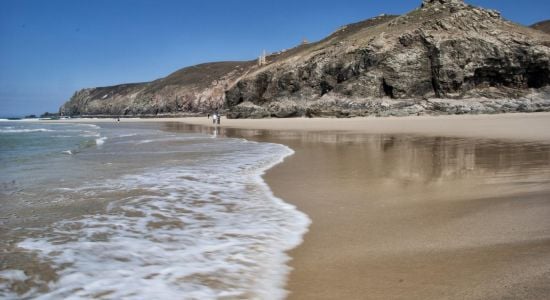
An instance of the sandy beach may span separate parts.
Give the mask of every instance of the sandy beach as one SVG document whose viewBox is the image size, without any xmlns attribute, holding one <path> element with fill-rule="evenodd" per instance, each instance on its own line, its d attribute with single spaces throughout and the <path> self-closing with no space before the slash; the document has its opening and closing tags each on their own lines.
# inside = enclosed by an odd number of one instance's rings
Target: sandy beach
<svg viewBox="0 0 550 300">
<path fill-rule="evenodd" d="M 550 113 L 526 114 L 390 118 L 222 120 L 218 134 L 289 145 L 296 153 L 269 171 L 264 177 L 275 195 L 295 205 L 313 220 L 302 245 L 290 252 L 292 270 L 287 287 L 291 299 L 544 299 L 550 294 L 550 163 Z M 211 121 L 204 118 L 145 120 L 167 122 L 166 129 L 212 132 Z"/>
<path fill-rule="evenodd" d="M 412 134 L 430 136 L 442 136 L 505 139 L 529 141 L 550 141 L 550 113 L 542 112 L 540 113 L 524 113 L 481 115 L 454 115 L 432 116 L 345 118 L 341 119 L 331 118 L 246 119 L 227 119 L 223 116 L 219 128 L 228 128 L 287 131 L 343 131 L 370 134 Z M 191 118 L 122 118 L 120 122 L 183 122 L 187 124 L 206 126 L 212 126 L 212 120 L 205 117 L 193 117 Z M 82 119 L 78 118 L 51 122 L 78 122 L 109 123 L 116 122 L 116 119 Z"/>
<path fill-rule="evenodd" d="M 249 130 L 226 131 L 227 135 L 286 144 L 296 151 L 295 155 L 269 171 L 265 178 L 277 196 L 293 204 L 310 216 L 313 222 L 303 244 L 291 252 L 293 269 L 288 285 L 290 299 L 541 299 L 550 295 L 550 218 L 550 113 L 528 114 L 371 119 L 344 119 L 222 120 L 224 126 Z M 187 119 L 186 123 L 209 125 L 206 119 Z"/>
<path fill-rule="evenodd" d="M 550 9 L 550 0 L 512 1 L 427 0 L 403 1 L 261 1 L 11 1 L 0 4 L 0 299 L 250 300 L 455 300 L 550 300 Z"/>
</svg>

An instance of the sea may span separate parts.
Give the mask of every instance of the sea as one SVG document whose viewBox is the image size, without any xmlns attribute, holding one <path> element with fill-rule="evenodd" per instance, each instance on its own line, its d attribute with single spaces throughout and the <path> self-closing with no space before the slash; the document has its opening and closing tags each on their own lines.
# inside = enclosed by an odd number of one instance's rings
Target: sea
<svg viewBox="0 0 550 300">
<path fill-rule="evenodd" d="M 291 149 L 280 144 L 264 143 L 220 136 L 215 129 L 198 132 L 178 130 L 161 123 L 104 122 L 92 124 L 1 120 L 0 125 L 0 299 L 283 299 L 287 293 L 284 288 L 289 271 L 287 251 L 299 245 L 310 223 L 309 218 L 293 206 L 274 196 L 262 177 L 264 172 L 294 153 Z"/>
</svg>

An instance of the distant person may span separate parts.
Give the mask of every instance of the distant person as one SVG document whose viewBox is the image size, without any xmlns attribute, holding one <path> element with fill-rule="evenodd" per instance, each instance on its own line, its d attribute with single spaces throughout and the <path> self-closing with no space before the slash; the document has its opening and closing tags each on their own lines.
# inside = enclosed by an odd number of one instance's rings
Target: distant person
<svg viewBox="0 0 550 300">
<path fill-rule="evenodd" d="M 217 117 L 217 124 L 220 125 L 221 115 L 218 114 Z"/>
<path fill-rule="evenodd" d="M 207 115 L 207 119 L 209 119 L 210 115 L 209 112 Z"/>
<path fill-rule="evenodd" d="M 214 113 L 213 116 L 213 124 L 216 124 L 217 120 L 218 117 L 216 113 Z"/>
<path fill-rule="evenodd" d="M 120 122 L 120 117 L 117 117 L 117 122 Z"/>
</svg>

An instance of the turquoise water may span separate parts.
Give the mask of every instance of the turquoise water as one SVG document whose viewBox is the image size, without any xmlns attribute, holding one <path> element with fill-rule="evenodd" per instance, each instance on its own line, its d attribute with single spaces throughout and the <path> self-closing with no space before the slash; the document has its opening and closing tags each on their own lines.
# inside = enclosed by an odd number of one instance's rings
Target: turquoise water
<svg viewBox="0 0 550 300">
<path fill-rule="evenodd" d="M 219 137 L 215 135 L 171 131 L 161 124 L 118 123 L 84 124 L 21 122 L 0 122 L 0 193 L 1 197 L 0 224 L 2 263 L 0 271 L 0 296 L 4 298 L 75 299 L 101 298 L 170 299 L 254 298 L 277 299 L 285 297 L 283 286 L 288 271 L 286 251 L 298 245 L 309 223 L 308 218 L 290 205 L 274 197 L 261 177 L 264 171 L 294 152 L 282 145 Z"/>
<path fill-rule="evenodd" d="M 67 156 L 97 146 L 97 141 L 101 142 L 101 136 L 98 126 L 89 124 L 62 125 L 58 124 L 38 124 L 34 122 L 0 122 L 0 167 L 3 171 L 0 177 L 0 181 L 4 186 L 12 185 L 12 189 L 18 186 L 27 186 L 60 180 L 63 174 L 58 170 L 69 167 L 71 159 Z"/>
</svg>

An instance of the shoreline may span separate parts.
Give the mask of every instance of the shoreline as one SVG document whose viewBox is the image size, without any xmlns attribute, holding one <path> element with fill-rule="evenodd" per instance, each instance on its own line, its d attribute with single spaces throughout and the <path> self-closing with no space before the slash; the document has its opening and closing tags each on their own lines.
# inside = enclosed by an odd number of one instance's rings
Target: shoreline
<svg viewBox="0 0 550 300">
<path fill-rule="evenodd" d="M 548 295 L 547 284 L 550 272 L 545 263 L 550 259 L 550 224 L 547 217 L 550 212 L 549 165 L 537 172 L 537 164 L 547 164 L 550 160 L 548 148 L 536 152 L 550 143 L 550 113 L 523 114 L 335 119 L 293 119 L 223 120 L 219 130 L 222 135 L 283 144 L 293 149 L 296 153 L 267 171 L 263 177 L 275 196 L 295 206 L 310 217 L 312 223 L 301 244 L 289 252 L 292 271 L 288 279 L 289 299 L 383 299 L 392 298 L 435 299 L 448 298 L 499 299 L 503 297 L 535 298 Z M 196 126 L 211 131 L 213 126 L 206 118 L 126 120 L 121 122 L 169 122 L 177 130 Z M 512 172 L 516 177 L 498 177 L 500 172 Z M 518 180 L 522 175 L 533 184 L 526 186 Z M 421 153 L 425 145 L 430 145 L 431 153 Z M 519 161 L 518 165 L 508 166 L 515 160 Z M 84 122 L 75 118 L 69 122 Z M 367 157 L 378 151 L 378 156 Z"/>
<path fill-rule="evenodd" d="M 332 131 L 371 134 L 408 134 L 428 136 L 444 136 L 474 138 L 482 138 L 550 142 L 550 112 L 538 112 L 534 113 L 520 113 L 465 115 L 415 116 L 393 117 L 367 117 L 345 118 L 295 118 L 241 119 L 230 119 L 222 118 L 219 128 L 225 128 L 259 130 L 294 131 Z M 201 117 L 189 117 L 187 118 L 137 118 L 121 119 L 121 123 L 134 122 L 177 122 L 208 127 L 215 127 L 212 123 L 212 119 Z M 62 123 L 66 122 L 101 123 L 116 123 L 116 119 L 75 118 L 63 120 L 46 120 L 42 122 Z"/>
<path fill-rule="evenodd" d="M 487 299 L 507 297 L 536 298 L 547 294 L 545 284 L 550 272 L 544 265 L 549 258 L 550 243 L 534 232 L 550 233 L 550 224 L 544 217 L 550 208 L 548 188 L 522 188 L 515 179 L 495 187 L 493 182 L 485 182 L 495 171 L 506 166 L 505 161 L 490 167 L 485 166 L 493 157 L 482 153 L 495 147 L 519 144 L 550 144 L 550 113 L 531 114 L 391 118 L 255 120 L 222 120 L 220 131 L 231 137 L 242 137 L 256 141 L 281 143 L 293 149 L 295 154 L 267 171 L 264 178 L 275 196 L 295 206 L 310 217 L 312 222 L 302 244 L 288 253 L 292 258 L 289 264 L 293 269 L 288 279 L 289 299 L 391 299 L 395 298 L 426 299 L 456 298 Z M 397 143 L 410 144 L 410 140 L 420 139 L 419 143 L 451 144 L 439 160 L 422 156 L 423 163 L 413 163 L 412 173 L 402 178 L 402 166 L 419 160 L 414 149 L 405 146 L 389 160 L 380 158 L 385 164 L 397 159 L 397 165 L 386 167 L 400 170 L 390 182 L 381 179 L 380 188 L 364 186 L 361 177 L 346 177 L 347 173 L 358 174 L 376 182 L 380 176 L 355 165 L 364 162 L 361 156 L 364 144 L 376 144 L 366 136 L 396 136 Z M 443 169 L 440 173 L 454 172 L 453 165 L 443 157 L 466 151 L 462 147 L 466 142 L 480 151 L 466 175 L 455 178 L 438 177 L 434 186 L 416 178 L 419 168 L 429 174 L 434 165 Z M 209 127 L 208 120 L 194 118 L 182 122 Z M 518 151 L 528 153 L 535 150 L 521 146 Z M 522 236 L 508 233 L 521 227 Z M 517 198 L 526 199 L 529 205 L 518 202 Z M 472 157 L 460 158 L 471 164 Z M 385 174 L 386 165 L 382 165 L 380 173 Z M 415 203 L 406 203 L 409 195 Z M 482 174 L 476 174 L 476 169 L 483 169 Z M 545 173 L 541 181 L 550 179 Z M 452 233 L 463 237 L 456 240 Z M 388 203 L 380 202 L 387 197 Z M 409 159 L 400 159 L 401 154 Z"/>
</svg>

